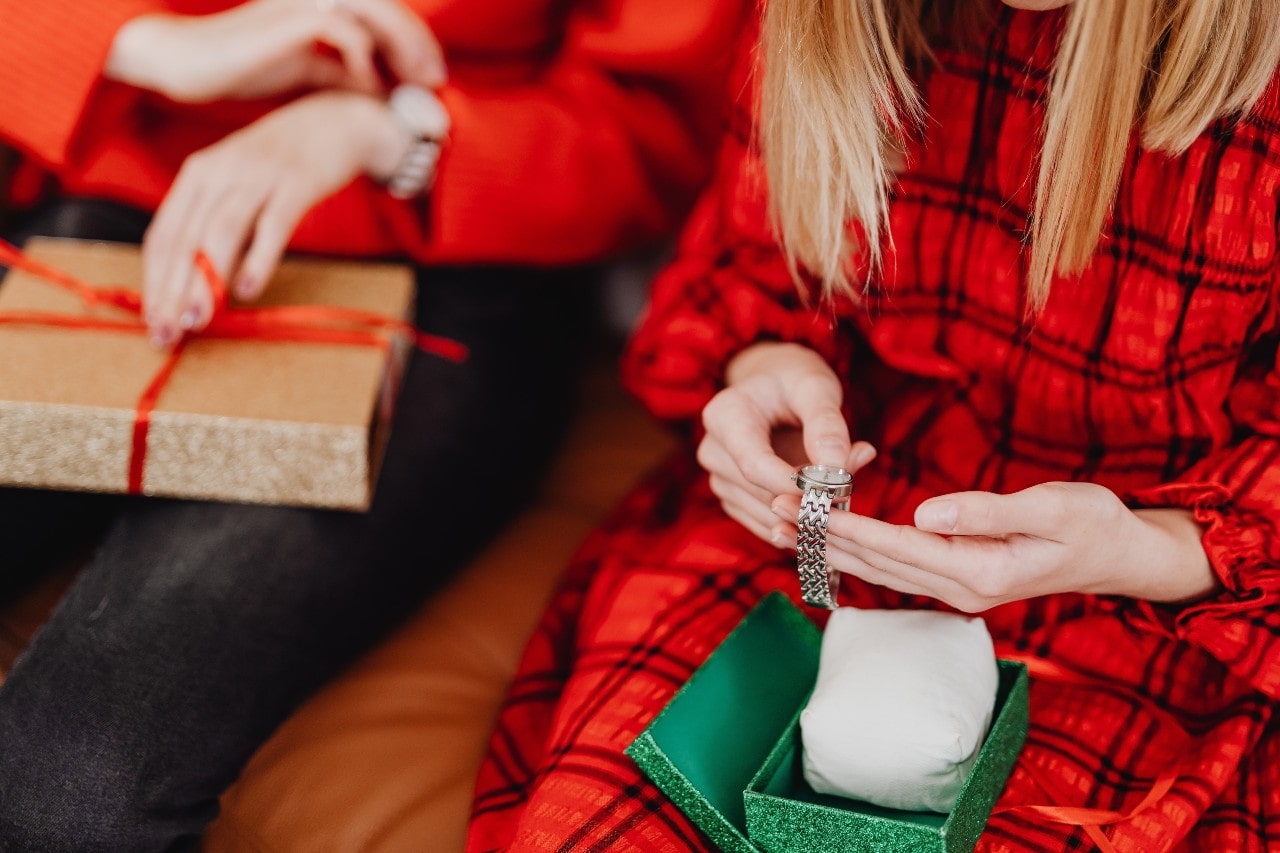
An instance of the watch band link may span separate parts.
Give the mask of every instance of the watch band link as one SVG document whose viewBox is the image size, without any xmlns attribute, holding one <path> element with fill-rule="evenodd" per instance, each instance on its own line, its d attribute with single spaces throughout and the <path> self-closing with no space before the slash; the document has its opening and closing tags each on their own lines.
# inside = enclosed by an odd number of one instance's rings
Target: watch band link
<svg viewBox="0 0 1280 853">
<path fill-rule="evenodd" d="M 810 606 L 832 609 L 837 607 L 836 593 L 838 586 L 837 572 L 828 567 L 826 557 L 826 544 L 827 528 L 832 501 L 832 494 L 825 490 L 809 488 L 804 491 L 798 518 L 797 565 L 802 598 Z"/>
</svg>

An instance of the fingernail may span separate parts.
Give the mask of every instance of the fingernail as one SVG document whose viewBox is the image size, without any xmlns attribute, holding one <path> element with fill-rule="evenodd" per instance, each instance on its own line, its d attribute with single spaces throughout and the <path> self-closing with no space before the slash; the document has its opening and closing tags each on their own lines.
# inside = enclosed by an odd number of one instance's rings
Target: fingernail
<svg viewBox="0 0 1280 853">
<path fill-rule="evenodd" d="M 854 456 L 853 463 L 856 467 L 862 467 L 871 461 L 875 453 L 874 449 L 868 446 L 863 446 L 858 450 Z"/>
<path fill-rule="evenodd" d="M 257 289 L 255 280 L 248 276 L 242 276 L 237 279 L 234 289 L 235 296 L 240 299 L 245 300 L 252 298 Z"/>
<path fill-rule="evenodd" d="M 191 331 L 195 326 L 199 315 L 195 309 L 188 309 L 182 316 L 180 322 L 181 328 L 185 331 Z"/>
<path fill-rule="evenodd" d="M 922 529 L 937 531 L 954 531 L 957 521 L 957 508 L 953 501 L 946 500 L 923 503 L 917 510 L 917 525 Z"/>
<path fill-rule="evenodd" d="M 847 443 L 837 439 L 822 439 L 817 443 L 818 457 L 818 462 L 825 464 L 839 466 L 843 464 L 847 454 Z"/>
<path fill-rule="evenodd" d="M 789 521 L 793 520 L 791 515 L 787 510 L 784 503 L 781 498 L 777 498 L 772 502 L 770 507 L 772 512 L 781 519 Z"/>
<path fill-rule="evenodd" d="M 407 70 L 408 78 L 410 82 L 424 86 L 428 88 L 433 88 L 439 85 L 443 76 L 443 66 L 439 60 L 429 55 L 422 55 L 410 61 Z"/>
<path fill-rule="evenodd" d="M 171 326 L 163 325 L 154 331 L 151 337 L 151 342 L 153 346 L 159 349 L 163 349 L 170 345 L 174 338 L 174 332 Z"/>
<path fill-rule="evenodd" d="M 794 547 L 794 542 L 791 537 L 786 534 L 781 528 L 775 528 L 771 533 L 771 542 L 775 547 L 782 548 Z"/>
</svg>

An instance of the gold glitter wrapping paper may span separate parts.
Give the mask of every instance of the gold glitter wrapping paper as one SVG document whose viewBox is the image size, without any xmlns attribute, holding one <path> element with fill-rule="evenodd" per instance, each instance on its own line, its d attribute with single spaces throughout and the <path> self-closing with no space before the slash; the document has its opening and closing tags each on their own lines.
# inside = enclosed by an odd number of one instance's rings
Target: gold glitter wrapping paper
<svg viewBox="0 0 1280 853">
<path fill-rule="evenodd" d="M 972 850 L 1025 741 L 1028 721 L 1028 678 L 1024 665 L 1000 660 L 1000 686 L 993 726 L 950 815 L 889 810 L 858 801 L 816 794 L 804 783 L 797 720 L 816 679 L 821 637 L 813 623 L 783 595 L 773 592 L 752 610 L 626 750 L 644 773 L 722 849 L 734 853 L 812 853 L 816 851 L 864 851 L 868 853 L 960 853 Z"/>
<path fill-rule="evenodd" d="M 358 510 L 367 508 L 389 422 L 389 410 L 408 347 L 395 345 L 390 354 L 374 347 L 236 340 L 195 340 L 188 345 L 153 414 L 148 438 L 144 484 L 145 494 L 227 501 L 298 505 Z M 126 491 L 136 403 L 165 356 L 152 349 L 143 335 L 19 325 L 0 325 L 0 483 L 31 487 L 108 492 Z M 368 310 L 399 319 L 411 317 L 414 285 L 411 270 L 398 265 L 287 259 L 264 295 L 262 304 L 334 305 Z M 29 255 L 94 284 L 135 287 L 142 274 L 138 247 L 91 242 L 41 239 L 28 245 Z M 80 317 L 86 312 L 75 297 L 26 273 L 13 270 L 0 286 L 0 310 L 36 310 Z M 115 309 L 97 309 L 99 316 L 113 316 Z"/>
</svg>

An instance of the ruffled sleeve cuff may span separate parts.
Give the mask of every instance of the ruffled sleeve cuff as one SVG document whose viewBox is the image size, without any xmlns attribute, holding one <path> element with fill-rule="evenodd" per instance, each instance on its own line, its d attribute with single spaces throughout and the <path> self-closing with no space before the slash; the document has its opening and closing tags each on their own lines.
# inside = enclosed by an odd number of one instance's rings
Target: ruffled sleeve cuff
<svg viewBox="0 0 1280 853">
<path fill-rule="evenodd" d="M 724 387 L 728 365 L 737 354 L 754 344 L 770 342 L 797 343 L 813 349 L 833 364 L 836 359 L 835 320 L 821 312 L 786 307 L 742 281 L 743 271 L 731 269 L 705 271 L 700 277 L 681 281 L 678 286 L 693 295 L 694 304 L 701 304 L 705 310 L 685 311 L 646 321 L 633 340 L 623 363 L 623 382 L 657 418 L 674 422 L 696 419 L 710 399 Z"/>
<path fill-rule="evenodd" d="M 712 396 L 724 387 L 725 370 L 733 357 L 747 347 L 760 342 L 786 342 L 807 345 L 835 365 L 842 355 L 838 330 L 841 319 L 811 281 L 807 295 L 797 286 L 769 223 L 758 163 L 742 140 L 730 139 L 721 155 L 716 181 L 696 206 L 682 235 L 675 260 L 655 280 L 647 312 L 631 341 L 623 363 L 623 382 L 658 418 L 676 422 L 695 419 Z"/>
<path fill-rule="evenodd" d="M 1181 508 L 1190 510 L 1203 528 L 1202 544 L 1222 588 L 1210 598 L 1178 607 L 1137 601 L 1134 615 L 1142 627 L 1163 631 L 1202 648 L 1265 694 L 1280 698 L 1280 543 L 1274 521 L 1265 513 L 1241 504 L 1225 485 L 1211 482 L 1185 482 L 1158 486 L 1130 493 L 1127 502 L 1133 508 Z"/>
</svg>

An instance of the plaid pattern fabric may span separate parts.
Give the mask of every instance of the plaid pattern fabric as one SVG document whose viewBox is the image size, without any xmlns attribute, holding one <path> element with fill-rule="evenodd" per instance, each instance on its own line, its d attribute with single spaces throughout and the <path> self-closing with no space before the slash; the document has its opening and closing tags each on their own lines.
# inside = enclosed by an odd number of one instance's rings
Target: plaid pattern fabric
<svg viewBox="0 0 1280 853">
<path fill-rule="evenodd" d="M 1280 332 L 1276 254 L 1280 148 L 1280 101 L 1274 88 L 1249 118 L 1218 122 L 1177 159 L 1133 148 L 1114 211 L 1093 262 L 1081 276 L 1057 282 L 1044 314 L 1032 322 L 1024 318 L 1025 230 L 1043 100 L 1058 16 L 1005 12 L 981 50 L 945 52 L 923 85 L 932 120 L 912 147 L 891 208 L 894 248 L 863 299 L 828 305 L 799 299 L 768 229 L 745 112 L 735 121 L 715 185 L 693 216 L 677 259 L 657 282 L 650 310 L 623 368 L 629 384 L 658 416 L 690 422 L 720 386 L 725 361 L 743 346 L 763 338 L 804 342 L 828 356 L 845 377 L 852 432 L 877 444 L 881 457 L 857 478 L 853 511 L 905 523 L 921 499 L 956 490 L 1013 491 L 1052 479 L 1091 481 L 1110 487 L 1135 505 L 1194 509 L 1222 589 L 1207 600 L 1183 608 L 1084 595 L 1060 595 L 1005 605 L 985 614 L 998 643 L 1092 677 L 1093 685 L 1033 682 L 1028 743 L 979 844 L 986 852 L 1090 849 L 1095 843 L 1083 829 L 1013 809 L 1018 804 L 1083 806 L 1128 812 L 1163 773 L 1174 774 L 1173 785 L 1154 805 L 1104 829 L 1116 850 L 1280 850 L 1280 562 L 1280 377 L 1275 364 Z M 528 649 L 478 779 L 469 849 L 702 851 L 710 845 L 621 752 L 737 622 L 769 589 L 797 594 L 793 557 L 761 543 L 723 515 L 689 454 L 682 455 L 644 484 L 583 547 Z M 846 579 L 841 602 L 864 607 L 938 606 Z"/>
</svg>

